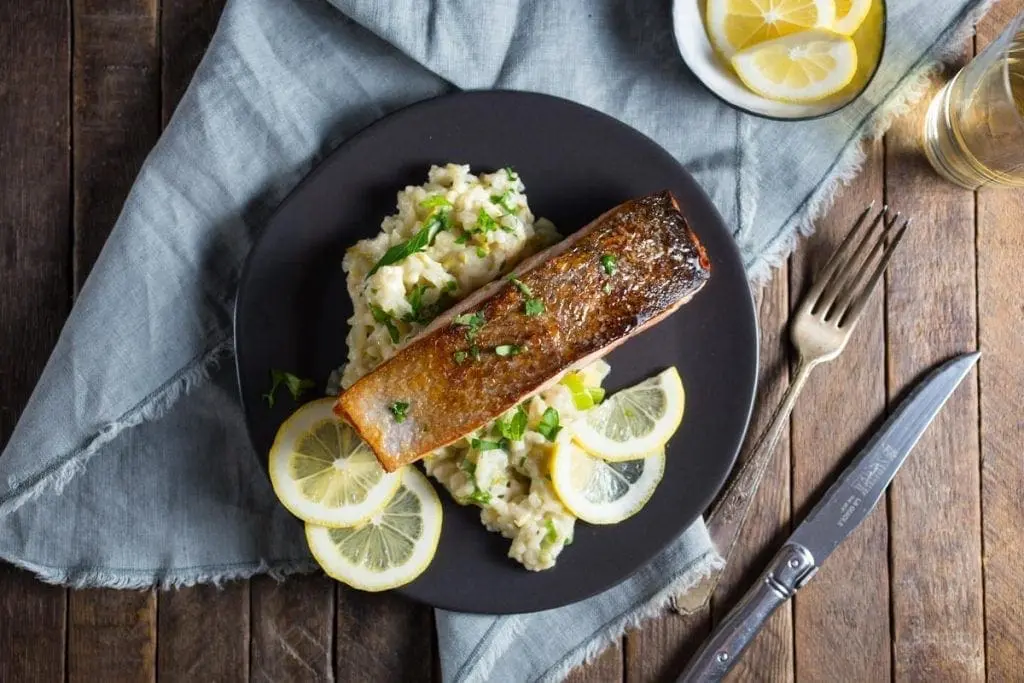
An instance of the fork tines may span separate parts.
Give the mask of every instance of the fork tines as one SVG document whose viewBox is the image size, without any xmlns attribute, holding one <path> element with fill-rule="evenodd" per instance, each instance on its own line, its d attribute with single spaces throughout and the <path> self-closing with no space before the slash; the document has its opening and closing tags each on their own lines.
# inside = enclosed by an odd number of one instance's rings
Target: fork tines
<svg viewBox="0 0 1024 683">
<path fill-rule="evenodd" d="M 808 295 L 814 301 L 811 312 L 840 327 L 855 321 L 875 288 L 910 223 L 909 219 L 901 220 L 900 212 L 890 215 L 888 206 L 883 206 L 871 221 L 867 220 L 873 210 L 873 203 L 860 214 L 851 231 L 830 259 Z"/>
</svg>

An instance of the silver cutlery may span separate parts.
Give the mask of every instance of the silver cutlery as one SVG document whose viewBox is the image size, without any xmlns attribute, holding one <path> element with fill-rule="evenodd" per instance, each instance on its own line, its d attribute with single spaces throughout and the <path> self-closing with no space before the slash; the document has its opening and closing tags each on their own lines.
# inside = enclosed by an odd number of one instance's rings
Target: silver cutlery
<svg viewBox="0 0 1024 683">
<path fill-rule="evenodd" d="M 707 526 L 711 540 L 727 564 L 750 509 L 751 502 L 763 478 L 773 452 L 795 403 L 811 372 L 818 365 L 836 358 L 847 344 L 870 297 L 909 225 L 909 220 L 900 221 L 899 212 L 890 217 L 886 206 L 870 221 L 872 208 L 870 204 L 859 216 L 849 234 L 834 253 L 804 297 L 791 322 L 790 337 L 797 354 L 796 371 L 782 401 L 749 457 L 744 461 L 707 518 Z M 684 614 L 697 612 L 707 604 L 721 576 L 721 569 L 674 599 L 674 609 Z"/>
<path fill-rule="evenodd" d="M 922 381 L 899 406 L 869 443 L 855 458 L 792 534 L 761 576 L 723 620 L 688 665 L 678 683 L 718 682 L 727 673 L 770 615 L 810 580 L 829 556 L 859 525 L 883 496 L 893 478 L 930 423 L 979 358 L 980 353 L 970 353 L 946 362 Z"/>
</svg>

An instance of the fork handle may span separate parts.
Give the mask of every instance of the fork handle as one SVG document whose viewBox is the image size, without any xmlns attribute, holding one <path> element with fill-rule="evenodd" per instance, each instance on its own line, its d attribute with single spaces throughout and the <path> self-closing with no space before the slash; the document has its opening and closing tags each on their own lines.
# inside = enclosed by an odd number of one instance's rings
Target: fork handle
<svg viewBox="0 0 1024 683">
<path fill-rule="evenodd" d="M 752 501 L 764 476 L 772 455 L 799 395 L 817 361 L 809 362 L 800 358 L 793 378 L 771 420 L 750 455 L 743 463 L 725 491 L 713 508 L 707 519 L 707 525 L 710 539 L 725 561 L 722 569 L 710 574 L 683 594 L 676 596 L 674 603 L 676 611 L 682 614 L 692 614 L 702 610 L 708 603 L 734 550 L 737 538 L 748 515 Z"/>
</svg>

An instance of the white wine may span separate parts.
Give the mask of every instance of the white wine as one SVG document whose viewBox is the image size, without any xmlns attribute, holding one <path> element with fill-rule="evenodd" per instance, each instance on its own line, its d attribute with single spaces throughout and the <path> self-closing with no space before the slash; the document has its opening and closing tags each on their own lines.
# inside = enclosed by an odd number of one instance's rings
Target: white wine
<svg viewBox="0 0 1024 683">
<path fill-rule="evenodd" d="M 947 179 L 969 189 L 975 189 L 986 186 L 1024 187 L 1024 31 L 1015 26 L 1012 31 L 998 40 L 966 67 L 936 95 L 928 110 L 924 130 L 925 152 L 932 166 Z"/>
</svg>

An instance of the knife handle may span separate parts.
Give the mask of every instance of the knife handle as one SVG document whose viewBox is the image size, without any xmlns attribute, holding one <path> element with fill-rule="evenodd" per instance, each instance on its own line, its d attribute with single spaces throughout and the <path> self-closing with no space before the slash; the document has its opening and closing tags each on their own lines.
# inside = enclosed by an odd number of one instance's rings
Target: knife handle
<svg viewBox="0 0 1024 683">
<path fill-rule="evenodd" d="M 810 579 L 817 569 L 810 551 L 801 545 L 785 544 L 769 565 L 766 571 L 741 599 L 718 626 L 686 668 L 677 683 L 708 683 L 721 680 L 733 666 L 742 652 L 753 640 L 768 617 Z"/>
</svg>

